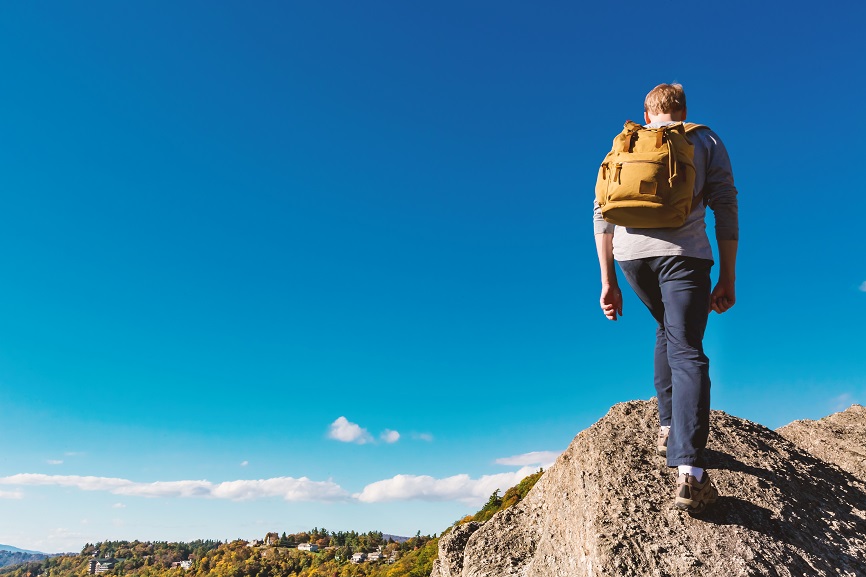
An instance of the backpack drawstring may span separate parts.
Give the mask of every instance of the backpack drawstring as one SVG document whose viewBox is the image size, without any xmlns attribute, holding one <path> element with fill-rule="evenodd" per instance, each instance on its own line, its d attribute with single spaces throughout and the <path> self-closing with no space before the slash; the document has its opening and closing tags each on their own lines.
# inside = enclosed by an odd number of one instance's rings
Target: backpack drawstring
<svg viewBox="0 0 866 577">
<path fill-rule="evenodd" d="M 661 148 L 666 139 L 668 145 L 669 177 L 669 184 L 672 188 L 677 175 L 677 170 L 676 153 L 673 141 L 667 133 L 669 129 L 665 128 L 660 128 L 657 133 L 656 148 Z"/>
<path fill-rule="evenodd" d="M 672 139 L 668 138 L 669 160 L 669 172 L 670 176 L 669 181 L 670 186 L 673 186 L 674 181 L 677 176 L 677 168 L 676 155 Z"/>
<path fill-rule="evenodd" d="M 673 143 L 673 139 L 668 136 L 667 141 L 668 146 L 669 166 L 669 184 L 672 188 L 677 175 L 677 168 L 676 153 L 675 148 Z"/>
</svg>

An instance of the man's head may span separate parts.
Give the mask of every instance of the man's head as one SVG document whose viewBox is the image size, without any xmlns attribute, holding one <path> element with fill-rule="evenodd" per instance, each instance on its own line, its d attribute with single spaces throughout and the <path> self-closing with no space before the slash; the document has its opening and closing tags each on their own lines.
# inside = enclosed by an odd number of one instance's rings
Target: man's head
<svg viewBox="0 0 866 577">
<path fill-rule="evenodd" d="M 678 84 L 660 84 L 651 90 L 646 96 L 644 105 L 645 111 L 644 118 L 647 123 L 658 121 L 684 121 L 686 117 L 686 97 L 682 85 Z"/>
</svg>

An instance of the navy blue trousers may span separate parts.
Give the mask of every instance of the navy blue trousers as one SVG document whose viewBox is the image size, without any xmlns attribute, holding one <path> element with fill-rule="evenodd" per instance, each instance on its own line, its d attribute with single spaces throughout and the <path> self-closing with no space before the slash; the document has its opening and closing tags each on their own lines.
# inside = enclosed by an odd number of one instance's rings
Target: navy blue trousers
<svg viewBox="0 0 866 577">
<path fill-rule="evenodd" d="M 709 260 L 682 256 L 667 256 L 618 262 L 629 284 L 658 323 L 654 360 L 655 384 L 661 425 L 671 427 L 667 450 L 667 462 L 669 466 L 688 465 L 704 467 L 703 454 L 709 432 L 710 394 L 709 361 L 703 350 L 703 338 L 708 318 L 711 286 L 710 271 L 713 263 Z"/>
</svg>

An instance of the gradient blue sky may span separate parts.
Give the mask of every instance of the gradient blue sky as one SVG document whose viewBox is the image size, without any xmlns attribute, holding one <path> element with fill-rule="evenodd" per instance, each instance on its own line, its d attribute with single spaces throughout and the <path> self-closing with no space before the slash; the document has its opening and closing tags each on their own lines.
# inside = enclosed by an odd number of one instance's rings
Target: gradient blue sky
<svg viewBox="0 0 866 577">
<path fill-rule="evenodd" d="M 0 304 L 0 543 L 47 551 L 76 550 L 89 541 L 113 538 L 171 540 L 249 538 L 316 527 L 406 534 L 438 532 L 552 457 L 617 401 L 651 397 L 652 320 L 629 291 L 620 323 L 606 322 L 598 307 L 598 275 L 590 221 L 597 166 L 625 119 L 640 119 L 644 94 L 659 82 L 680 81 L 688 91 L 690 119 L 713 126 L 729 148 L 740 193 L 741 243 L 737 306 L 724 316 L 713 315 L 707 334 L 715 407 L 774 428 L 799 418 L 817 418 L 866 399 L 866 270 L 861 140 L 864 129 L 863 4 L 733 3 L 689 7 L 667 1 L 657 5 L 502 2 L 94 2 L 9 2 L 0 9 L 0 244 L 3 264 Z"/>
</svg>

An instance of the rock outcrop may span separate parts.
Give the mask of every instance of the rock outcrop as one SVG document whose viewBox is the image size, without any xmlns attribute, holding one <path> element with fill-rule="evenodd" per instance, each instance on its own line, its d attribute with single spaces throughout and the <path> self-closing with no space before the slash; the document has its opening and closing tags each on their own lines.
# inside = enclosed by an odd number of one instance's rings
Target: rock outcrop
<svg viewBox="0 0 866 577">
<path fill-rule="evenodd" d="M 485 524 L 457 528 L 440 539 L 440 554 L 431 577 L 549 577 L 642 576 L 665 577 L 694 576 L 866 576 L 866 482 L 847 471 L 825 462 L 776 432 L 754 423 L 713 410 L 708 459 L 721 498 L 699 518 L 686 515 L 673 507 L 675 474 L 655 452 L 657 417 L 655 401 L 636 401 L 615 405 L 603 419 L 579 434 L 521 503 L 498 513 Z"/>
<path fill-rule="evenodd" d="M 843 412 L 835 413 L 816 421 L 810 420 L 797 420 L 777 430 L 782 435 L 820 459 L 836 465 L 844 470 L 861 479 L 866 480 L 866 407 L 854 404 Z"/>
</svg>

